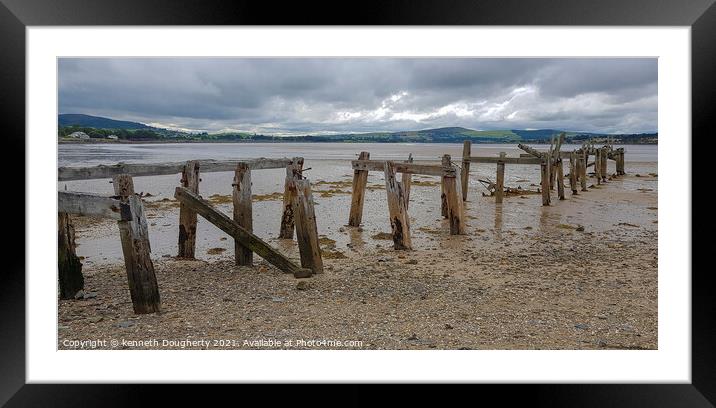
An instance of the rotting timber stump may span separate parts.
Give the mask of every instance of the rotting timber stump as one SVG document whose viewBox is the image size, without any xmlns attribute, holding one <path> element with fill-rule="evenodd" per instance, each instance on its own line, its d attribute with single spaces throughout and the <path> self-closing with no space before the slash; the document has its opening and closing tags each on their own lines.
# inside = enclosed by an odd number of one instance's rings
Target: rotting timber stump
<svg viewBox="0 0 716 408">
<path fill-rule="evenodd" d="M 462 165 L 461 172 L 461 176 L 460 183 L 461 181 L 462 199 L 464 201 L 468 200 L 467 199 L 469 184 L 470 161 L 471 151 L 471 141 L 465 140 L 463 144 Z"/>
<path fill-rule="evenodd" d="M 76 254 L 75 233 L 74 227 L 68 214 L 61 211 L 58 215 L 58 269 L 59 295 L 60 299 L 73 299 L 79 291 L 84 290 L 84 278 L 82 272 L 82 264 L 79 258 Z"/>
<path fill-rule="evenodd" d="M 356 227 L 360 226 L 362 219 L 364 202 L 368 176 L 368 170 L 359 170 L 354 170 L 354 175 L 352 185 L 352 194 L 350 212 L 348 225 Z M 370 154 L 369 152 L 361 152 L 358 157 L 358 160 L 369 160 Z"/>
<path fill-rule="evenodd" d="M 409 202 L 412 183 L 412 174 L 408 172 L 402 172 L 402 184 L 405 200 L 405 205 L 406 211 L 409 207 Z M 412 153 L 410 153 L 405 163 L 413 163 Z"/>
<path fill-rule="evenodd" d="M 253 230 L 252 198 L 251 183 L 251 170 L 246 163 L 239 163 L 236 168 L 233 183 L 233 192 L 232 196 L 233 202 L 233 218 L 235 222 L 250 232 Z M 253 253 L 250 248 L 243 245 L 237 240 L 235 240 L 235 260 L 237 265 L 250 266 L 253 264 Z"/>
<path fill-rule="evenodd" d="M 409 218 L 408 216 L 401 184 L 396 179 L 396 175 L 395 164 L 391 161 L 386 161 L 384 166 L 386 190 L 392 235 L 395 250 L 411 250 L 412 246 L 410 234 Z"/>
<path fill-rule="evenodd" d="M 301 173 L 304 163 L 304 159 L 300 157 L 294 157 L 291 163 L 286 168 L 286 174 L 283 201 L 283 210 L 279 234 L 279 238 L 284 239 L 292 239 L 293 237 L 295 225 L 294 212 L 292 203 L 293 199 L 292 194 L 296 191 L 291 185 L 294 181 L 296 175 Z"/>
<path fill-rule="evenodd" d="M 179 221 L 178 252 L 178 257 L 182 258 L 195 259 L 197 217 L 196 213 L 180 202 Z M 190 161 L 183 167 L 181 182 L 182 187 L 186 188 L 196 194 L 199 194 L 199 183 L 200 179 L 199 170 L 200 166 L 198 161 Z"/>
<path fill-rule="evenodd" d="M 466 233 L 464 210 L 462 198 L 460 191 L 461 185 L 457 178 L 457 170 L 455 166 L 451 164 L 451 159 L 450 155 L 444 155 L 442 161 L 444 169 L 444 173 L 442 180 L 443 189 L 447 213 L 447 217 L 449 221 L 451 235 L 462 235 Z"/>
<path fill-rule="evenodd" d="M 135 195 L 132 177 L 125 174 L 114 176 L 113 183 L 115 194 L 120 197 L 121 202 L 129 204 L 131 220 L 122 220 L 118 222 L 130 293 L 135 313 L 140 314 L 152 313 L 160 311 L 160 296 L 153 264 L 150 255 L 151 250 L 146 219 L 141 199 Z"/>
<path fill-rule="evenodd" d="M 297 278 L 310 277 L 312 273 L 310 269 L 300 267 L 288 258 L 270 246 L 260 238 L 244 228 L 224 214 L 214 208 L 199 196 L 187 189 L 182 187 L 177 187 L 175 191 L 175 198 L 186 205 L 194 211 L 223 231 L 238 240 L 243 246 L 247 247 L 267 261 L 281 270 L 287 273 L 291 273 Z"/>
<path fill-rule="evenodd" d="M 323 273 L 323 264 L 318 234 L 313 198 L 309 180 L 305 179 L 301 179 L 299 174 L 296 174 L 294 179 L 290 186 L 294 190 L 291 195 L 293 211 L 295 217 L 296 233 L 302 267 L 310 269 L 314 273 Z"/>
<path fill-rule="evenodd" d="M 498 161 L 497 166 L 496 174 L 495 193 L 495 202 L 499 204 L 503 202 L 504 192 L 505 165 L 504 161 Z M 500 152 L 500 158 L 505 158 L 506 155 L 505 152 Z"/>
</svg>

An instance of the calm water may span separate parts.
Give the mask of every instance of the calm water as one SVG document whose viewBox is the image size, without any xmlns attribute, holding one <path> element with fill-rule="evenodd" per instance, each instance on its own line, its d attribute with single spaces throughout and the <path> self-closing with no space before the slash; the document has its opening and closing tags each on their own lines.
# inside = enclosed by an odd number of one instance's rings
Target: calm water
<svg viewBox="0 0 716 408">
<path fill-rule="evenodd" d="M 337 188 L 346 192 L 324 197 L 319 192 L 335 188 L 318 182 L 351 181 L 353 173 L 350 162 L 361 151 L 369 151 L 374 159 L 404 160 L 410 152 L 417 161 L 438 163 L 442 154 L 451 154 L 459 166 L 462 144 L 349 144 L 345 143 L 251 144 L 185 144 L 88 145 L 59 145 L 59 166 L 89 166 L 98 164 L 172 162 L 200 159 L 231 160 L 262 157 L 272 158 L 301 156 L 305 158 L 306 175 L 313 185 L 319 233 L 336 241 L 338 249 L 347 253 L 390 243 L 370 238 L 377 232 L 390 232 L 384 189 L 367 190 L 363 221 L 363 232 L 341 228 L 347 223 L 351 186 Z M 616 222 L 637 222 L 645 216 L 642 208 L 629 201 L 614 200 L 608 204 L 595 202 L 596 207 L 589 208 L 586 204 L 592 201 L 588 195 L 579 196 L 551 207 L 541 207 L 540 195 L 506 199 L 503 205 L 496 207 L 492 198 L 481 196 L 485 190 L 479 179 L 495 180 L 495 165 L 472 163 L 467 211 L 471 233 L 479 230 L 522 231 L 529 226 L 536 231 L 557 223 L 580 223 L 592 230 L 613 228 Z M 440 185 L 431 184 L 424 186 L 414 186 L 411 192 L 410 216 L 413 241 L 416 248 L 427 248 L 435 245 L 433 233 L 422 231 L 421 227 L 446 232 L 449 228 L 440 215 Z M 116 223 L 107 223 L 78 231 L 78 254 L 85 257 L 86 265 L 121 264 L 122 258 Z M 153 259 L 177 253 L 178 209 L 166 211 L 148 210 Z M 295 241 L 276 240 L 281 216 L 281 201 L 254 201 L 253 210 L 253 225 L 255 233 L 288 253 L 295 253 Z M 201 260 L 233 255 L 233 241 L 212 225 L 199 217 L 197 245 L 197 255 Z M 181 174 L 171 175 L 134 177 L 135 191 L 153 194 L 148 202 L 172 198 Z M 657 172 L 657 146 L 650 145 L 626 146 L 626 171 L 631 174 Z M 505 182 L 507 186 L 535 190 L 539 181 L 539 165 L 511 165 L 506 167 Z M 252 171 L 252 191 L 255 195 L 283 192 L 285 169 Z M 229 195 L 232 191 L 233 172 L 202 173 L 199 193 L 206 198 L 215 194 Z M 113 195 L 113 188 L 108 179 L 58 182 L 58 189 Z M 509 156 L 516 156 L 523 152 L 511 144 L 481 144 L 472 146 L 473 156 L 498 156 L 503 150 Z M 657 190 L 657 179 L 625 178 L 615 183 L 613 191 L 644 189 Z M 370 172 L 368 186 L 384 186 L 383 173 Z M 227 249 L 223 255 L 208 255 L 206 250 L 217 247 Z M 414 180 L 439 182 L 438 177 L 414 176 Z M 219 204 L 218 208 L 228 214 L 233 210 L 231 204 Z M 614 162 L 609 160 L 609 172 L 614 172 Z M 579 146 L 566 145 L 562 149 L 570 150 Z M 535 145 L 538 150 L 547 149 L 546 145 Z M 645 220 L 651 229 L 657 226 Z"/>
<path fill-rule="evenodd" d="M 301 156 L 308 160 L 320 159 L 329 160 L 352 160 L 362 151 L 371 151 L 371 158 L 403 160 L 411 152 L 416 160 L 439 160 L 443 154 L 451 154 L 454 159 L 462 156 L 462 144 L 428 144 L 344 143 L 192 143 L 178 143 L 174 144 L 86 144 L 59 144 L 58 166 L 88 166 L 102 164 L 114 164 L 119 162 L 134 163 L 173 162 L 197 159 L 231 160 L 261 157 L 273 158 Z M 636 162 L 657 162 L 658 145 L 630 145 L 625 147 L 627 161 Z M 508 156 L 516 156 L 523 152 L 513 144 L 473 144 L 472 149 L 472 156 L 499 156 L 499 152 L 506 152 Z M 581 147 L 577 145 L 564 145 L 562 150 L 566 151 Z M 532 145 L 539 150 L 546 150 L 548 145 Z"/>
</svg>

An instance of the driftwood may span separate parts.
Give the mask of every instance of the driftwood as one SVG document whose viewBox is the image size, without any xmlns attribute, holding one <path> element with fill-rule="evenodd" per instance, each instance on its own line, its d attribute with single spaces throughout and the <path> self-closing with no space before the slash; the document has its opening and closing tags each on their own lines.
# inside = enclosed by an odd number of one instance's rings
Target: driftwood
<svg viewBox="0 0 716 408">
<path fill-rule="evenodd" d="M 186 205 L 207 220 L 264 259 L 284 272 L 291 273 L 296 277 L 307 277 L 311 275 L 311 270 L 299 266 L 255 235 L 251 232 L 245 229 L 232 220 L 226 215 L 215 209 L 198 195 L 183 187 L 177 187 L 175 191 L 175 198 Z"/>
</svg>

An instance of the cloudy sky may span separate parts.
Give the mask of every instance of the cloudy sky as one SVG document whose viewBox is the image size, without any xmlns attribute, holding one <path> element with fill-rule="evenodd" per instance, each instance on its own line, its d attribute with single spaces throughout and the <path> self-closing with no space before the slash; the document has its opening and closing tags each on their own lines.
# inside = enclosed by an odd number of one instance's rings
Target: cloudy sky
<svg viewBox="0 0 716 408">
<path fill-rule="evenodd" d="M 613 59 L 365 58 L 269 58 L 64 58 L 59 60 L 59 113 L 80 113 L 141 122 L 155 126 L 197 131 L 246 131 L 267 134 L 308 134 L 409 130 L 456 126 L 480 130 L 499 129 L 556 129 L 613 133 L 651 132 L 657 130 L 657 59 Z"/>
</svg>

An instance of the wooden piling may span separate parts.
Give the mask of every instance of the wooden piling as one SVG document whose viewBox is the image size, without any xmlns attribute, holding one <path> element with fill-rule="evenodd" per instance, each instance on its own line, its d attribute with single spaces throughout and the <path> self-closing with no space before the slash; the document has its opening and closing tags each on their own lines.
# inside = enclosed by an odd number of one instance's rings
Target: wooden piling
<svg viewBox="0 0 716 408">
<path fill-rule="evenodd" d="M 279 238 L 284 239 L 293 239 L 294 225 L 295 225 L 292 202 L 293 202 L 292 193 L 296 191 L 290 186 L 293 182 L 296 174 L 300 174 L 302 170 L 304 161 L 302 157 L 295 157 L 292 161 L 286 168 L 285 186 L 283 200 L 283 210 L 279 234 Z"/>
<path fill-rule="evenodd" d="M 594 153 L 595 155 L 594 167 L 595 177 L 597 180 L 597 185 L 601 185 L 601 178 L 602 180 L 601 171 L 601 151 L 600 149 L 596 149 Z"/>
<path fill-rule="evenodd" d="M 601 167 L 600 172 L 602 177 L 602 181 L 606 183 L 608 176 L 608 166 L 607 168 L 608 160 L 608 149 L 607 147 L 603 147 L 602 149 L 601 147 L 601 163 L 600 161 Z"/>
<path fill-rule="evenodd" d="M 447 217 L 449 221 L 451 235 L 460 235 L 465 234 L 466 228 L 465 224 L 464 207 L 460 192 L 461 187 L 460 183 L 457 179 L 457 170 L 456 166 L 452 165 L 450 155 L 443 155 L 443 165 L 445 168 L 445 173 L 442 178 L 442 183 L 444 187 L 444 193 L 447 210 Z"/>
<path fill-rule="evenodd" d="M 447 198 L 446 194 L 445 183 L 445 178 L 444 173 L 441 177 L 441 214 L 445 219 L 449 218 Z M 450 167 L 451 163 L 450 164 L 451 159 L 450 155 L 444 155 L 442 158 L 442 163 L 441 163 L 443 170 Z"/>
<path fill-rule="evenodd" d="M 471 141 L 467 140 L 463 144 L 462 163 L 461 176 L 460 183 L 461 181 L 462 198 L 463 202 L 467 200 L 468 189 L 469 183 L 470 159 L 471 153 Z"/>
<path fill-rule="evenodd" d="M 296 233 L 302 267 L 310 269 L 314 273 L 323 273 L 323 265 L 320 248 L 312 193 L 309 180 L 296 178 L 292 184 L 294 191 L 292 195 L 292 204 L 296 222 Z"/>
<path fill-rule="evenodd" d="M 233 220 L 239 225 L 248 231 L 252 232 L 252 200 L 251 177 L 251 170 L 246 163 L 239 163 L 236 168 L 233 183 L 233 192 L 232 196 L 233 200 Z M 237 265 L 250 266 L 253 264 L 253 253 L 250 248 L 243 245 L 235 238 L 235 261 Z"/>
<path fill-rule="evenodd" d="M 588 191 L 587 184 L 587 169 L 586 171 L 587 156 L 586 152 L 580 152 L 578 156 L 578 164 L 580 183 L 581 187 L 581 191 L 584 192 Z"/>
<path fill-rule="evenodd" d="M 619 148 L 618 150 L 617 148 L 617 175 L 624 175 L 625 173 L 625 153 L 623 148 Z"/>
<path fill-rule="evenodd" d="M 356 227 L 360 226 L 362 219 L 363 208 L 366 189 L 368 176 L 368 170 L 354 170 L 354 176 L 352 186 L 352 196 L 350 212 L 348 225 Z M 369 160 L 370 154 L 369 152 L 361 152 L 359 155 L 358 160 Z"/>
<path fill-rule="evenodd" d="M 549 179 L 550 171 L 549 173 L 550 162 L 547 156 L 540 165 L 541 171 L 541 182 L 542 204 L 544 206 L 550 206 L 550 196 Z"/>
<path fill-rule="evenodd" d="M 406 211 L 409 207 L 409 200 L 411 188 L 412 180 L 412 174 L 407 172 L 402 172 L 402 185 L 404 193 L 405 201 L 405 205 Z M 413 163 L 412 153 L 410 153 L 405 163 Z"/>
<path fill-rule="evenodd" d="M 399 250 L 408 250 L 412 249 L 411 239 L 410 234 L 409 219 L 405 205 L 405 200 L 403 196 L 402 186 L 397 182 L 396 177 L 395 164 L 391 161 L 386 161 L 385 166 L 385 180 L 387 197 L 394 249 Z"/>
<path fill-rule="evenodd" d="M 503 202 L 504 190 L 505 163 L 502 161 L 498 161 L 497 166 L 496 180 L 495 191 L 495 202 L 499 204 Z M 505 152 L 500 152 L 500 158 L 504 158 L 506 156 Z"/>
<path fill-rule="evenodd" d="M 79 258 L 76 254 L 75 231 L 70 217 L 67 213 L 61 212 L 58 215 L 58 269 L 59 295 L 60 299 L 73 299 L 78 292 L 84 289 L 84 280 L 82 272 L 82 264 Z"/>
<path fill-rule="evenodd" d="M 157 281 L 150 253 L 151 249 L 149 240 L 147 223 L 141 199 L 135 195 L 132 177 L 126 174 L 114 176 L 113 181 L 115 195 L 119 196 L 121 201 L 128 204 L 132 220 L 118 222 L 128 281 L 134 312 L 138 314 L 152 313 L 160 311 L 160 299 Z"/>
<path fill-rule="evenodd" d="M 196 229 L 197 223 L 197 217 L 196 213 L 184 205 L 180 203 L 178 250 L 178 257 L 191 259 L 195 258 Z M 181 182 L 182 187 L 186 188 L 196 194 L 199 192 L 199 161 L 190 161 L 183 167 Z"/>
<path fill-rule="evenodd" d="M 578 195 L 578 190 L 577 186 L 578 182 L 578 176 L 577 174 L 578 170 L 577 163 L 576 152 L 572 151 L 570 155 L 569 162 L 569 167 L 570 175 L 569 173 L 570 187 L 572 195 Z"/>
<path fill-rule="evenodd" d="M 564 189 L 564 181 L 563 166 L 563 162 L 561 158 L 556 160 L 556 179 L 557 189 L 559 200 L 565 200 Z"/>
</svg>

